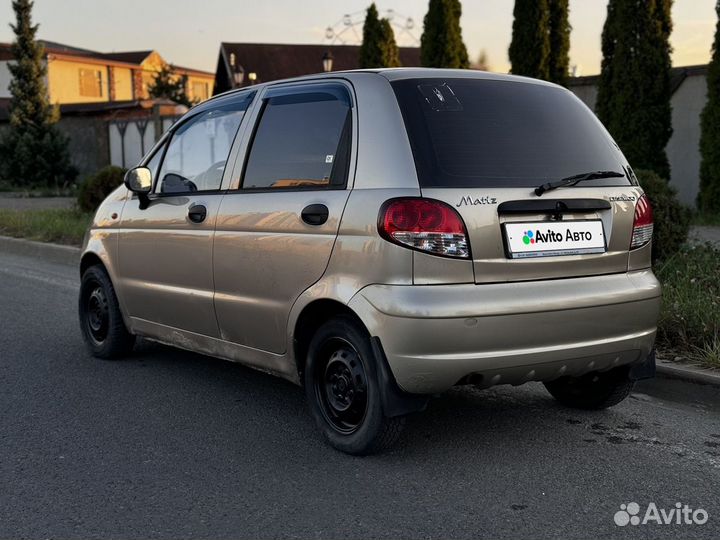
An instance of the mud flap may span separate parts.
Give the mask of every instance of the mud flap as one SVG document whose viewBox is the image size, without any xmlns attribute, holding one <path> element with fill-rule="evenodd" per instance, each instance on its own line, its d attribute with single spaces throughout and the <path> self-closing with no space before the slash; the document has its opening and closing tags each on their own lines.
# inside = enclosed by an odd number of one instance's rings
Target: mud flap
<svg viewBox="0 0 720 540">
<path fill-rule="evenodd" d="M 389 417 L 395 417 L 425 410 L 430 399 L 431 395 L 415 394 L 411 394 L 403 391 L 398 385 L 392 373 L 381 345 L 380 339 L 376 336 L 371 338 L 372 349 L 376 359 L 378 381 L 381 393 L 384 414 Z"/>
<path fill-rule="evenodd" d="M 655 349 L 653 349 L 644 361 L 631 366 L 628 375 L 630 379 L 635 381 L 640 380 L 654 378 L 656 373 L 656 358 Z"/>
</svg>

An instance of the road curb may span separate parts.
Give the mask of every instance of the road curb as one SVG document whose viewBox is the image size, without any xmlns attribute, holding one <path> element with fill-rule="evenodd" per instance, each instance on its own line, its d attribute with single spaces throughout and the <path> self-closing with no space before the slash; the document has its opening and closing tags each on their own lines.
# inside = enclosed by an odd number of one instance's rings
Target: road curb
<svg viewBox="0 0 720 540">
<path fill-rule="evenodd" d="M 720 387 L 720 371 L 703 368 L 698 366 L 658 360 L 656 364 L 657 375 L 667 378 L 677 379 L 693 383 L 709 385 Z"/>
<path fill-rule="evenodd" d="M 40 242 L 4 236 L 0 236 L 0 254 L 5 253 L 38 257 L 44 260 L 67 265 L 75 265 L 79 264 L 81 249 L 76 247 L 57 244 Z"/>
</svg>

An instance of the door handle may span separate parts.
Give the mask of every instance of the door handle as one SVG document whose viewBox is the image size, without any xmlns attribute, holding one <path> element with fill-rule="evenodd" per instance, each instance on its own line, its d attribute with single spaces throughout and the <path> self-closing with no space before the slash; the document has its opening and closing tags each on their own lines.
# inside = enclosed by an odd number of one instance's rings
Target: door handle
<svg viewBox="0 0 720 540">
<path fill-rule="evenodd" d="M 191 222 L 196 223 L 201 223 L 206 219 L 207 215 L 207 209 L 204 205 L 200 204 L 196 204 L 189 207 L 188 212 L 188 218 Z"/>
<path fill-rule="evenodd" d="M 314 204 L 306 206 L 302 211 L 301 216 L 302 220 L 307 224 L 316 226 L 324 224 L 328 219 L 329 215 L 329 211 L 326 205 L 322 204 Z"/>
</svg>

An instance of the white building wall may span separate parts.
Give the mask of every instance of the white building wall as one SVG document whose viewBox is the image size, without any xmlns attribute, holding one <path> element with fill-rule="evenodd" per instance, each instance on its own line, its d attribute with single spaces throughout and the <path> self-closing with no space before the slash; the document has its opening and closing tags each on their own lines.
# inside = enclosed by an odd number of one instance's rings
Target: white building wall
<svg viewBox="0 0 720 540">
<path fill-rule="evenodd" d="M 9 85 L 11 81 L 12 77 L 8 68 L 8 61 L 0 61 L 0 98 L 10 98 L 11 96 L 9 89 Z"/>
<path fill-rule="evenodd" d="M 700 116 L 707 100 L 707 88 L 706 77 L 702 75 L 693 75 L 686 78 L 673 96 L 672 101 L 673 112 L 672 116 L 673 134 L 666 149 L 671 168 L 671 183 L 678 191 L 679 198 L 684 204 L 694 206 L 699 189 L 699 176 L 701 156 L 699 147 L 700 139 Z"/>
<path fill-rule="evenodd" d="M 673 133 L 666 149 L 671 169 L 670 183 L 678 190 L 679 200 L 689 206 L 694 206 L 699 189 L 700 153 L 699 149 L 700 131 L 700 116 L 707 99 L 707 88 L 705 75 L 699 74 L 691 74 L 686 76 L 671 98 Z M 573 87 L 571 82 L 570 90 L 582 100 L 589 107 L 594 110 L 597 99 L 597 86 L 593 84 L 580 84 Z"/>
</svg>

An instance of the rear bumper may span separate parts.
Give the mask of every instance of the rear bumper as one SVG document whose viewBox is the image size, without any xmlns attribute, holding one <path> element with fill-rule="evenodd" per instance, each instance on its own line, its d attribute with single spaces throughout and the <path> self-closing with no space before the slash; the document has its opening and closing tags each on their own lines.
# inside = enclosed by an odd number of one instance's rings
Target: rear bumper
<svg viewBox="0 0 720 540">
<path fill-rule="evenodd" d="M 372 285 L 363 289 L 352 298 L 350 306 L 364 322 L 371 334 L 380 340 L 394 377 L 401 388 L 409 393 L 435 393 L 443 391 L 469 377 L 478 385 L 519 384 L 534 380 L 546 381 L 565 375 L 576 375 L 644 361 L 653 349 L 660 303 L 660 285 L 650 270 L 611 275 L 520 283 L 419 286 Z"/>
</svg>

